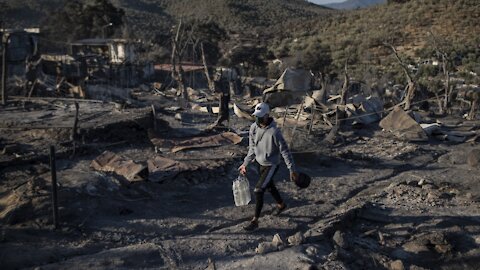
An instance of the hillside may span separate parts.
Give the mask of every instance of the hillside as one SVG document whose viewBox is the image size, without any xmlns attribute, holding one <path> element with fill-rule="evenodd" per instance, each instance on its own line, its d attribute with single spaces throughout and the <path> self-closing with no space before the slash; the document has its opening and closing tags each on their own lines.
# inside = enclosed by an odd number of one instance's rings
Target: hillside
<svg viewBox="0 0 480 270">
<path fill-rule="evenodd" d="M 327 13 L 327 9 L 303 0 L 272 0 L 268 1 L 258 0 L 246 0 L 241 2 L 233 0 L 210 0 L 200 1 L 178 0 L 111 0 L 115 5 L 126 10 L 127 22 L 134 35 L 146 36 L 153 35 L 159 31 L 167 31 L 176 19 L 211 19 L 217 22 L 227 30 L 237 32 L 270 32 L 287 27 L 291 24 L 295 24 L 301 21 L 315 18 L 319 15 Z M 1 13 L 5 22 L 9 27 L 16 26 L 22 27 L 27 26 L 40 25 L 44 19 L 54 12 L 58 12 L 68 0 L 6 0 L 8 8 Z"/>
<path fill-rule="evenodd" d="M 126 10 L 126 28 L 117 34 L 149 41 L 168 47 L 171 27 L 180 18 L 212 19 L 220 24 L 230 35 L 265 45 L 275 57 L 297 56 L 308 49 L 314 50 L 320 46 L 320 50 L 331 55 L 334 70 L 340 68 L 348 57 L 352 66 L 363 66 L 382 65 L 386 60 L 391 60 L 391 52 L 381 45 L 385 42 L 394 44 L 402 54 L 413 58 L 432 55 L 433 48 L 431 32 L 438 38 L 448 44 L 452 53 L 467 62 L 478 62 L 480 33 L 477 23 L 480 16 L 480 7 L 477 0 L 413 0 L 406 3 L 393 3 L 378 5 L 365 9 L 342 11 L 328 9 L 303 0 L 246 0 L 241 2 L 234 0 L 207 0 L 203 1 L 175 0 L 111 0 L 114 4 Z M 58 8 L 63 6 L 66 0 L 7 0 L 7 6 L 2 11 L 6 27 L 38 25 Z M 312 55 L 319 55 L 314 51 Z"/>
<path fill-rule="evenodd" d="M 338 3 L 334 3 L 323 5 L 334 9 L 347 9 L 347 10 L 351 9 L 364 8 L 379 4 L 383 4 L 387 2 L 386 0 L 349 0 L 342 2 Z"/>
<path fill-rule="evenodd" d="M 317 21 L 315 26 L 304 33 L 283 41 L 281 45 L 293 48 L 305 48 L 311 43 L 319 40 L 330 48 L 335 66 L 340 69 L 348 55 L 352 64 L 362 64 L 363 67 L 382 64 L 386 59 L 390 59 L 391 52 L 383 47 L 384 42 L 390 43 L 396 46 L 400 53 L 410 57 L 434 55 L 431 31 L 436 38 L 447 46 L 453 55 L 457 55 L 466 61 L 478 63 L 480 36 L 480 29 L 477 25 L 480 14 L 480 7 L 477 0 L 415 0 L 400 4 L 388 4 L 375 6 L 365 9 L 339 12 L 336 16 L 330 17 Z"/>
</svg>

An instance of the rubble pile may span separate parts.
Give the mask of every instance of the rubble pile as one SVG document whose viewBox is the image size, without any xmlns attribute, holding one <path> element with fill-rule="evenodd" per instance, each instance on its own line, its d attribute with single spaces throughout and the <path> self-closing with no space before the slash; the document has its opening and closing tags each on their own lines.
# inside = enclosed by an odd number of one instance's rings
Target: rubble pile
<svg viewBox="0 0 480 270">
<path fill-rule="evenodd" d="M 275 83 L 264 80 L 265 96 L 241 96 L 233 80 L 229 84 L 233 102 L 221 105 L 219 95 L 207 89 L 186 87 L 184 93 L 178 86 L 155 82 L 141 84 L 134 87 L 104 85 L 100 70 L 93 71 L 96 82 L 84 88 L 86 98 L 94 96 L 101 100 L 67 98 L 60 93 L 41 98 L 41 90 L 29 97 L 12 97 L 0 115 L 0 159 L 2 184 L 0 188 L 1 256 L 6 269 L 36 267 L 47 269 L 76 267 L 117 268 L 203 269 L 448 269 L 473 267 L 480 251 L 479 223 L 480 183 L 477 178 L 479 159 L 477 146 L 480 128 L 478 120 L 465 120 L 454 115 L 439 116 L 415 107 L 405 111 L 401 106 L 387 107 L 388 99 L 362 93 L 344 96 L 347 88 L 331 95 L 324 90 L 311 88 L 312 73 L 302 70 L 288 69 Z M 275 206 L 268 196 L 258 230 L 245 233 L 242 224 L 250 221 L 255 205 L 234 207 L 231 185 L 246 154 L 253 107 L 264 99 L 271 100 L 273 118 L 281 127 L 299 170 L 312 178 L 309 188 L 299 189 L 289 181 L 288 169 L 283 164 L 273 178 L 289 206 L 280 216 L 271 215 Z M 56 231 L 52 229 L 52 190 L 57 190 L 60 222 Z M 253 187 L 258 176 L 258 170 L 250 165 L 247 175 Z M 50 146 L 55 146 L 56 170 L 50 167 Z M 58 179 L 57 187 L 52 186 L 53 171 Z M 228 121 L 219 121 L 226 111 Z M 27 254 L 26 258 L 14 254 L 20 252 Z M 45 235 L 31 232 L 48 231 Z"/>
</svg>

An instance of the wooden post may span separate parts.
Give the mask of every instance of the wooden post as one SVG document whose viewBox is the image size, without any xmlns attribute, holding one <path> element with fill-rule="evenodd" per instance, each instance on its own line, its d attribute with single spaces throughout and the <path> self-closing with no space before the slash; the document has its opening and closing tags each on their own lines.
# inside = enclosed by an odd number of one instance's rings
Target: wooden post
<svg viewBox="0 0 480 270">
<path fill-rule="evenodd" d="M 287 105 L 285 108 L 285 112 L 283 118 L 282 129 L 280 130 L 284 131 L 285 129 L 286 123 L 286 119 L 288 111 L 288 109 L 290 105 Z"/>
<path fill-rule="evenodd" d="M 76 144 L 78 139 L 78 135 L 77 131 L 79 114 L 79 106 L 78 102 L 76 102 L 74 103 L 75 107 L 75 116 L 71 134 L 70 138 L 72 143 L 72 153 L 71 158 L 73 158 L 75 156 L 76 152 Z"/>
<path fill-rule="evenodd" d="M 308 135 L 310 135 L 312 131 L 314 122 L 315 112 L 316 110 L 315 101 L 314 101 L 311 106 L 311 117 L 310 126 L 308 130 Z"/>
<path fill-rule="evenodd" d="M 153 128 L 156 133 L 157 130 L 157 123 L 156 112 L 155 107 L 152 103 L 151 108 L 152 106 L 153 122 Z"/>
<path fill-rule="evenodd" d="M 296 121 L 293 130 L 292 129 L 291 139 L 290 143 L 289 148 L 292 148 L 294 140 L 294 136 L 297 128 L 299 119 L 303 111 L 303 106 L 305 102 L 305 96 L 302 101 L 298 111 L 297 110 Z"/>
<path fill-rule="evenodd" d="M 52 200 L 53 216 L 53 220 L 55 228 L 55 229 L 59 229 L 58 210 L 57 187 L 56 169 L 55 150 L 54 146 L 50 146 L 50 166 L 51 170 L 52 190 Z"/>
<path fill-rule="evenodd" d="M 2 96 L 2 105 L 6 105 L 7 99 L 7 88 L 6 90 L 7 84 L 7 76 L 8 78 L 7 67 L 8 69 L 7 62 L 8 48 L 9 34 L 4 32 L 2 38 L 3 47 L 2 54 L 2 82 L 1 86 Z"/>
<path fill-rule="evenodd" d="M 476 110 L 477 104 L 477 100 L 473 100 L 471 103 L 471 106 L 469 114 L 467 116 L 467 120 L 475 120 L 476 116 Z"/>
<path fill-rule="evenodd" d="M 74 141 L 76 140 L 78 134 L 77 131 L 78 124 L 79 112 L 79 104 L 78 102 L 74 102 L 75 110 L 75 115 L 73 127 L 72 126 L 71 140 Z"/>
</svg>

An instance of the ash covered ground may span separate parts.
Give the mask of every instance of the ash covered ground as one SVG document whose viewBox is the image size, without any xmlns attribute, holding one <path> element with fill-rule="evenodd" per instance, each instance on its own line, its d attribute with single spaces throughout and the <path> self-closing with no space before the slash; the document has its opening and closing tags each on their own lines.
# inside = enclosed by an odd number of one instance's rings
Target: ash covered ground
<svg viewBox="0 0 480 270">
<path fill-rule="evenodd" d="M 286 139 L 293 142 L 294 158 L 300 170 L 312 176 L 312 184 L 306 189 L 299 189 L 288 179 L 288 170 L 283 166 L 275 177 L 276 183 L 289 208 L 279 216 L 270 215 L 275 205 L 268 192 L 259 228 L 252 232 L 244 232 L 243 227 L 254 214 L 254 202 L 244 207 L 234 207 L 231 182 L 238 176 L 237 169 L 246 153 L 249 121 L 232 116 L 227 130 L 243 137 L 242 143 L 173 152 L 155 146 L 150 138 L 188 138 L 218 134 L 223 131 L 207 129 L 215 119 L 214 115 L 194 110 L 177 108 L 173 99 L 162 98 L 161 102 L 151 98 L 142 108 L 123 108 L 111 103 L 79 102 L 79 137 L 75 145 L 70 141 L 72 120 L 75 110 L 72 102 L 54 100 L 11 102 L 1 110 L 0 142 L 3 152 L 1 156 L 0 215 L 0 261 L 3 269 L 302 269 L 478 269 L 480 260 L 480 166 L 467 160 L 472 149 L 478 149 L 475 141 L 456 143 L 431 138 L 423 142 L 402 141 L 373 123 L 358 129 L 348 128 L 339 133 L 340 141 L 334 144 L 323 143 L 329 128 L 318 126 L 308 135 L 308 129 L 298 128 L 292 140 L 292 130 L 287 127 L 284 131 Z M 106 151 L 142 165 L 159 156 L 188 165 L 184 170 L 155 182 L 142 175 L 131 181 L 114 172 L 99 171 L 92 168 L 92 162 Z M 53 229 L 49 150 L 50 145 L 56 145 L 59 213 L 59 229 Z M 440 121 L 477 131 L 480 123 L 451 117 Z M 255 184 L 257 171 L 250 167 L 248 174 L 251 186 Z M 157 109 L 153 120 L 150 103 Z"/>
</svg>

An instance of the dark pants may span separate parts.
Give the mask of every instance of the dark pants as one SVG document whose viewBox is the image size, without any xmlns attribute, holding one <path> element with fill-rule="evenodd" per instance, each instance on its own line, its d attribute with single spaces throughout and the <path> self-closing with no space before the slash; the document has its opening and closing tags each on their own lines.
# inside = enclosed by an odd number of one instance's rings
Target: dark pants
<svg viewBox="0 0 480 270">
<path fill-rule="evenodd" d="M 228 121 L 229 119 L 229 112 L 230 92 L 228 82 L 223 82 L 222 80 L 222 83 L 217 83 L 216 88 L 216 90 L 218 90 L 220 94 L 219 99 L 219 110 L 218 117 L 215 123 L 215 125 L 221 125 L 223 121 Z"/>
<path fill-rule="evenodd" d="M 283 201 L 274 183 L 273 178 L 278 169 L 278 165 L 270 166 L 263 166 L 259 165 L 259 172 L 260 176 L 258 181 L 255 187 L 254 192 L 256 197 L 256 201 L 255 218 L 259 218 L 264 202 L 264 193 L 268 190 L 278 204 L 282 204 Z"/>
</svg>

